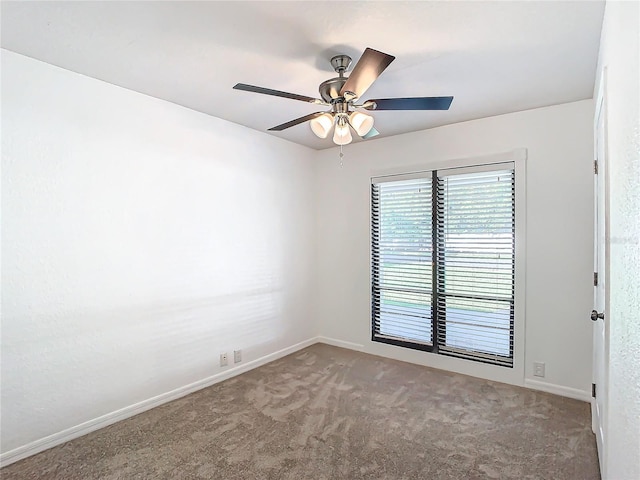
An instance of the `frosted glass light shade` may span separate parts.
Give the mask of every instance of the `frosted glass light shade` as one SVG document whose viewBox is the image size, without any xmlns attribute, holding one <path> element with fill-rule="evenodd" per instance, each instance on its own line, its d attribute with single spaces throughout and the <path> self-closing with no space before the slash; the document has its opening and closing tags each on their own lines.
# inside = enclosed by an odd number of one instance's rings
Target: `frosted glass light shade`
<svg viewBox="0 0 640 480">
<path fill-rule="evenodd" d="M 363 136 L 367 134 L 373 127 L 374 121 L 373 117 L 357 111 L 355 111 L 350 115 L 349 120 L 351 125 L 359 136 Z"/>
<path fill-rule="evenodd" d="M 326 113 L 322 115 L 311 120 L 310 123 L 311 128 L 314 134 L 320 138 L 326 138 L 328 135 L 333 125 L 334 120 L 332 114 Z"/>
<path fill-rule="evenodd" d="M 352 142 L 352 137 L 349 126 L 346 122 L 344 125 L 336 125 L 334 134 L 333 139 L 334 143 L 338 145 L 344 145 L 348 144 Z"/>
</svg>

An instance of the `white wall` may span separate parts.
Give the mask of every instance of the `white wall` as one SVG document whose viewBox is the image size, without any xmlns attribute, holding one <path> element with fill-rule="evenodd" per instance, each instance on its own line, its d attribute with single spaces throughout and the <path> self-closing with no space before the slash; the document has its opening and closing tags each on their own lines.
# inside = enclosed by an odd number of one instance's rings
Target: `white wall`
<svg viewBox="0 0 640 480">
<path fill-rule="evenodd" d="M 553 391 L 578 398 L 589 399 L 591 379 L 591 323 L 588 316 L 592 301 L 593 142 L 592 137 L 593 101 L 587 100 L 578 102 L 478 120 L 346 146 L 345 161 L 341 169 L 336 148 L 318 152 L 317 215 L 318 313 L 322 335 L 361 346 L 364 351 L 440 368 Z M 526 147 L 528 153 L 526 183 L 526 316 L 525 379 L 513 375 L 507 369 L 376 343 L 370 341 L 370 218 L 370 176 L 375 172 L 403 167 L 410 171 L 455 159 L 499 153 Z M 543 380 L 533 376 L 533 361 L 546 362 L 546 376 Z"/>
<path fill-rule="evenodd" d="M 243 365 L 314 336 L 312 283 L 314 268 L 314 175 L 311 149 L 2 50 L 2 453 L 9 451 L 90 420 L 220 373 L 218 354 L 243 349 Z"/>
<path fill-rule="evenodd" d="M 608 162 L 610 204 L 609 297 L 608 314 L 605 321 L 609 328 L 609 363 L 605 442 L 605 469 L 602 479 L 627 480 L 640 478 L 640 119 L 639 70 L 640 4 L 636 2 L 606 2 L 597 77 L 598 81 L 606 67 Z"/>
</svg>

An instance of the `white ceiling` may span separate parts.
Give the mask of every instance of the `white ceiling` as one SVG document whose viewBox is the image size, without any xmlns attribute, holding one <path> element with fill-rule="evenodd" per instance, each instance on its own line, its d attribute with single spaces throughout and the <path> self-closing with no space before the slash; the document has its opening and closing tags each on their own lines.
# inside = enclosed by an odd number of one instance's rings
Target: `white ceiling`
<svg viewBox="0 0 640 480">
<path fill-rule="evenodd" d="M 602 1 L 538 2 L 454 2 L 319 2 L 117 2 L 2 2 L 2 47 L 61 67 L 184 106 L 261 131 L 319 109 L 315 105 L 231 89 L 239 82 L 316 97 L 319 83 L 335 75 L 328 61 L 334 54 L 347 53 L 356 61 L 367 46 L 397 57 L 363 98 L 453 95 L 454 99 L 450 111 L 375 111 L 375 125 L 383 137 L 468 120 L 592 97 L 604 5 Z M 307 123 L 270 134 L 317 149 L 334 146 L 330 139 L 320 140 L 313 135 Z"/>
</svg>

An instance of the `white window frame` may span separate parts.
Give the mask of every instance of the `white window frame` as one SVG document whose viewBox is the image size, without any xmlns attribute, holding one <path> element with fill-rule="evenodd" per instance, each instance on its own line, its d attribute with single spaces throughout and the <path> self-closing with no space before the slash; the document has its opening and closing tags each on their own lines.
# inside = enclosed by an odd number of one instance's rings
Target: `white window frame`
<svg viewBox="0 0 640 480">
<path fill-rule="evenodd" d="M 382 180 L 392 181 L 418 177 L 434 170 L 464 169 L 513 162 L 515 174 L 515 271 L 514 294 L 514 331 L 513 364 L 512 368 L 488 364 L 390 345 L 378 344 L 370 350 L 394 357 L 460 373 L 517 385 L 524 385 L 525 363 L 526 315 L 526 300 L 525 296 L 526 282 L 526 172 L 527 150 L 523 148 L 496 154 L 439 161 L 412 166 L 370 171 L 370 183 Z M 369 258 L 371 259 L 371 242 L 369 242 Z M 370 291 L 369 298 L 369 306 L 372 300 Z M 371 319 L 367 325 L 370 331 Z M 406 351 L 398 354 L 400 350 Z"/>
</svg>

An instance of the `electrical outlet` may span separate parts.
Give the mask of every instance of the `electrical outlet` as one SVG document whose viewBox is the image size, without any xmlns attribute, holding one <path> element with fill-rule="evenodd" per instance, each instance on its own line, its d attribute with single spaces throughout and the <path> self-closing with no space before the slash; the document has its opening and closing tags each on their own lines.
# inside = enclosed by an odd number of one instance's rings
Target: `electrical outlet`
<svg viewBox="0 0 640 480">
<path fill-rule="evenodd" d="M 543 362 L 534 362 L 534 370 L 533 375 L 539 377 L 545 377 L 545 363 Z"/>
<path fill-rule="evenodd" d="M 242 360 L 242 351 L 240 350 L 235 350 L 234 353 L 234 363 L 240 363 Z"/>
<path fill-rule="evenodd" d="M 220 365 L 221 367 L 229 365 L 228 364 L 228 355 L 226 352 L 220 354 Z"/>
</svg>

